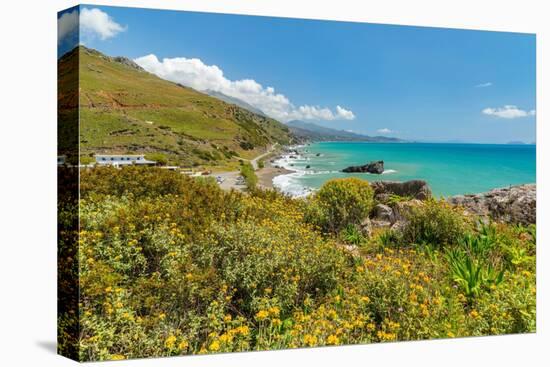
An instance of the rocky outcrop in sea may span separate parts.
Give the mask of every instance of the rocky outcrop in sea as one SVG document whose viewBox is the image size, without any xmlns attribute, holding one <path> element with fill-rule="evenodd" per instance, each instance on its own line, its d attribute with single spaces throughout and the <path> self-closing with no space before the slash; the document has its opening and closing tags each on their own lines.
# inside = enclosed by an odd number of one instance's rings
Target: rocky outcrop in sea
<svg viewBox="0 0 550 367">
<path fill-rule="evenodd" d="M 342 172 L 351 173 L 365 173 L 382 174 L 384 171 L 384 162 L 382 161 L 374 161 L 364 165 L 356 166 L 350 166 L 342 170 Z"/>
</svg>

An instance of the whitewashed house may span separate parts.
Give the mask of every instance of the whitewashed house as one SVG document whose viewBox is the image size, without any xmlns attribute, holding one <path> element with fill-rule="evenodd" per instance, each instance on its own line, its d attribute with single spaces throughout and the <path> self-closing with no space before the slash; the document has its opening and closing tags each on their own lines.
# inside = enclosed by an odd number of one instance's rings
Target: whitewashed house
<svg viewBox="0 0 550 367">
<path fill-rule="evenodd" d="M 136 165 L 147 165 L 151 166 L 156 164 L 156 162 L 145 159 L 144 155 L 137 155 L 119 154 L 114 155 L 95 155 L 96 163 L 98 165 L 111 165 L 117 167 L 121 166 Z"/>
</svg>

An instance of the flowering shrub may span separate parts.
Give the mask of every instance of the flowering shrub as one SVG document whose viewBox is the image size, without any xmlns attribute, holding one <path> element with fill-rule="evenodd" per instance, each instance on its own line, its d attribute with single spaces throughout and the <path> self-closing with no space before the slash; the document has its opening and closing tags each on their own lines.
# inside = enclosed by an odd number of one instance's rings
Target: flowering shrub
<svg viewBox="0 0 550 367">
<path fill-rule="evenodd" d="M 374 192 L 367 181 L 356 178 L 345 178 L 341 179 L 334 179 L 327 181 L 315 195 L 313 199 L 311 220 L 326 231 L 333 233 L 337 233 L 349 225 L 359 225 L 366 218 L 373 207 L 374 203 L 373 196 Z"/>
<path fill-rule="evenodd" d="M 420 205 L 412 206 L 410 210 L 405 213 L 407 223 L 404 229 L 402 241 L 403 244 L 427 244 L 439 247 L 456 244 L 469 229 L 469 221 L 462 213 L 459 208 L 453 207 L 444 200 L 428 199 Z"/>
<path fill-rule="evenodd" d="M 275 192 L 256 190 L 248 194 L 221 191 L 215 184 L 183 176 L 177 173 L 153 168 L 128 168 L 122 169 L 96 168 L 81 172 L 80 229 L 77 256 L 80 279 L 79 320 L 79 351 L 81 360 L 99 360 L 303 347 L 528 332 L 535 331 L 535 285 L 534 230 L 501 225 L 494 226 L 494 242 L 484 254 L 487 262 L 506 271 L 501 283 L 490 284 L 475 296 L 467 295 L 452 276 L 451 265 L 445 251 L 435 243 L 430 249 L 418 246 L 385 246 L 381 234 L 366 240 L 361 252 L 351 251 L 340 233 L 331 234 L 310 223 L 310 205 L 320 205 L 338 223 L 324 228 L 335 228 L 358 221 L 373 206 L 370 186 L 355 181 L 330 183 L 337 200 L 324 194 L 311 201 L 291 199 Z M 433 203 L 429 213 L 436 213 L 436 234 L 422 237 L 447 245 L 466 228 L 473 235 L 483 237 L 485 229 L 466 226 L 452 209 Z M 74 328 L 74 317 L 68 312 L 60 318 L 61 328 Z M 439 226 L 442 222 L 455 232 L 448 238 Z M 363 200 L 358 211 L 352 208 L 352 199 Z M 330 205 L 346 206 L 344 211 L 331 210 Z M 349 185 L 353 194 L 344 194 Z M 65 258 L 62 263 L 73 264 Z"/>
</svg>

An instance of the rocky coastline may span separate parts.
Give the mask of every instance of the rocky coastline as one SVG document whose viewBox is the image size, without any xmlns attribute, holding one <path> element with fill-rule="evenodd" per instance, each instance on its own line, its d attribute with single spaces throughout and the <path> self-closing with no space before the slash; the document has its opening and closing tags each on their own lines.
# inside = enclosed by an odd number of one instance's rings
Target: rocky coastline
<svg viewBox="0 0 550 367">
<path fill-rule="evenodd" d="M 449 204 L 462 208 L 466 214 L 477 216 L 483 220 L 522 225 L 536 224 L 536 184 L 525 184 L 502 188 L 497 188 L 484 193 L 477 194 L 452 196 L 446 199 Z M 390 227 L 396 229 L 405 225 L 406 219 L 406 213 L 414 207 L 422 204 L 424 200 L 428 199 L 432 196 L 431 191 L 425 180 L 413 180 L 404 182 L 389 181 L 385 182 L 371 182 L 375 192 L 375 198 L 378 203 L 375 207 L 370 217 L 365 219 L 363 227 L 367 232 L 376 227 Z M 395 200 L 396 196 L 400 200 Z"/>
</svg>

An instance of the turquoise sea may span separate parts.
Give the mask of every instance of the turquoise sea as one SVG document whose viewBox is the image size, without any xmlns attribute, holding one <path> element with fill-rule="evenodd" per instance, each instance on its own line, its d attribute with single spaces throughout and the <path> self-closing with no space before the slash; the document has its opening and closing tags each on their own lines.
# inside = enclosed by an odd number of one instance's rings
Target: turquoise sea
<svg viewBox="0 0 550 367">
<path fill-rule="evenodd" d="M 284 155 L 274 163 L 297 172 L 276 177 L 273 184 L 284 192 L 297 196 L 301 196 L 317 189 L 327 180 L 332 178 L 357 176 L 371 181 L 380 180 L 404 181 L 414 179 L 427 180 L 435 195 L 442 196 L 483 192 L 496 188 L 512 185 L 536 182 L 536 145 L 460 144 L 414 143 L 321 142 L 298 147 L 298 155 Z M 363 173 L 344 173 L 339 171 L 351 165 L 360 165 L 383 159 L 385 171 L 382 175 Z"/>
</svg>

